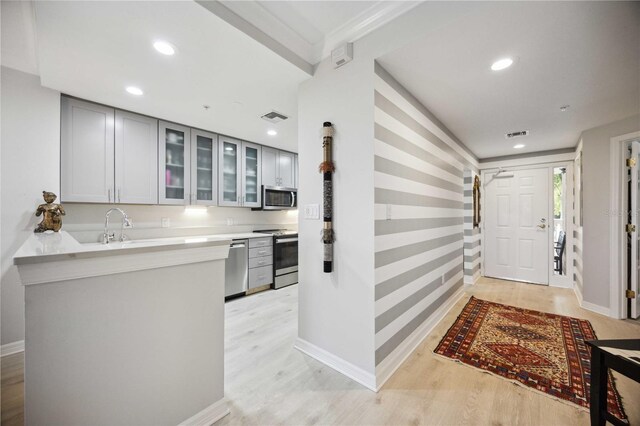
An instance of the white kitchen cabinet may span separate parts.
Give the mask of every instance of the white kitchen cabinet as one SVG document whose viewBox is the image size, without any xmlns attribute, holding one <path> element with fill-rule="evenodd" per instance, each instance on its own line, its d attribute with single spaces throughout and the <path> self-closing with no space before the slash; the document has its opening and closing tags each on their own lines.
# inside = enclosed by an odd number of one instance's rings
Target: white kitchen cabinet
<svg viewBox="0 0 640 426">
<path fill-rule="evenodd" d="M 278 154 L 279 150 L 264 146 L 266 147 L 262 147 L 262 184 L 266 186 L 277 186 L 278 176 L 277 168 L 278 160 Z"/>
<path fill-rule="evenodd" d="M 218 154 L 218 136 L 212 133 L 194 129 L 191 129 L 191 204 L 212 206 L 217 205 L 217 192 L 218 188 L 217 181 L 218 176 L 217 172 L 218 166 L 217 160 Z"/>
<path fill-rule="evenodd" d="M 190 150 L 191 146 L 190 129 L 187 127 L 171 123 L 161 121 L 159 124 L 159 144 L 158 142 L 159 160 L 159 200 L 160 204 L 170 204 L 183 205 L 190 204 L 191 200 L 191 163 Z"/>
<path fill-rule="evenodd" d="M 60 201 L 65 202 L 86 202 L 105 203 L 114 202 L 115 195 L 114 188 L 114 121 L 115 109 L 66 97 L 61 97 L 61 188 Z"/>
<path fill-rule="evenodd" d="M 127 112 L 116 110 L 115 115 L 115 203 L 147 204 L 158 204 L 158 168 L 157 155 L 158 145 L 157 141 L 158 123 L 156 119 Z"/>
<path fill-rule="evenodd" d="M 218 205 L 222 206 L 243 207 L 261 207 L 261 146 L 231 138 L 220 136 L 219 141 L 219 160 Z"/>
<path fill-rule="evenodd" d="M 250 207 L 257 208 L 261 207 L 261 197 L 262 193 L 261 188 L 261 146 L 259 145 L 246 142 L 242 142 L 242 197 L 241 199 L 243 207 Z"/>
<path fill-rule="evenodd" d="M 266 186 L 270 186 L 291 188 L 295 188 L 295 154 L 267 147 L 262 147 L 262 184 Z"/>
</svg>

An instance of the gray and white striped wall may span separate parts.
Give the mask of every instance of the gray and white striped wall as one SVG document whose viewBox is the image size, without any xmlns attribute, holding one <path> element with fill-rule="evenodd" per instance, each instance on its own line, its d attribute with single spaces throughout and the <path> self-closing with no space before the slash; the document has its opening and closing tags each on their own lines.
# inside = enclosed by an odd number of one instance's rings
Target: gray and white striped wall
<svg viewBox="0 0 640 426">
<path fill-rule="evenodd" d="M 477 159 L 456 138 L 452 133 L 386 71 L 377 62 L 375 67 L 374 152 L 375 222 L 375 360 L 377 383 L 383 383 L 422 340 L 442 316 L 461 296 L 466 270 L 472 279 L 479 272 L 480 254 L 479 233 L 465 224 L 471 210 L 466 192 L 465 169 L 470 177 L 477 168 Z"/>
<path fill-rule="evenodd" d="M 582 208 L 580 196 L 581 182 L 581 172 L 582 174 L 581 164 L 582 142 L 580 142 L 576 150 L 576 156 L 574 162 L 574 195 L 573 240 L 573 271 L 574 290 L 579 301 L 582 305 L 583 299 L 583 259 L 582 252 L 583 228 L 580 222 L 580 212 Z"/>
</svg>

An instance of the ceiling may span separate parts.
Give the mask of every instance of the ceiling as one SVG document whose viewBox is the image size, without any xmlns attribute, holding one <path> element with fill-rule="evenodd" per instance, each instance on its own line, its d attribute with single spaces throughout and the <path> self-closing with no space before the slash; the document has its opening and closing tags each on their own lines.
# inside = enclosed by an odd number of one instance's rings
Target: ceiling
<svg viewBox="0 0 640 426">
<path fill-rule="evenodd" d="M 42 85 L 71 95 L 259 143 L 297 152 L 297 88 L 309 75 L 193 1 L 165 2 L 51 2 L 34 2 L 38 66 Z M 175 56 L 164 56 L 153 50 L 152 43 L 157 39 L 167 40 L 177 47 Z M 290 119 L 272 125 L 259 117 L 272 110 L 288 115 Z M 125 86 L 139 86 L 145 94 L 138 97 L 125 93 Z M 278 136 L 267 136 L 268 129 L 276 129 Z"/>
<path fill-rule="evenodd" d="M 640 113 L 640 2 L 499 2 L 484 4 L 477 12 L 430 32 L 402 48 L 378 58 L 381 65 L 388 71 L 429 109 L 480 158 L 484 158 L 571 147 L 576 146 L 581 131 Z M 517 58 L 516 63 L 503 71 L 490 71 L 491 62 L 506 56 Z M 515 140 L 506 140 L 504 133 L 528 129 L 531 135 Z M 526 144 L 525 149 L 515 150 L 513 145 L 520 142 Z M 570 104 L 567 112 L 560 112 L 560 106 Z"/>
</svg>

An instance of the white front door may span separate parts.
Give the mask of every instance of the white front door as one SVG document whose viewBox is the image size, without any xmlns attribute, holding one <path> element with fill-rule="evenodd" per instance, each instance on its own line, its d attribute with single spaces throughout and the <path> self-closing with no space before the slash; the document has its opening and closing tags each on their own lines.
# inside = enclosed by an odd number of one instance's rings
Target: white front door
<svg viewBox="0 0 640 426">
<path fill-rule="evenodd" d="M 628 245 L 630 252 L 630 272 L 629 289 L 635 292 L 635 298 L 630 298 L 630 317 L 637 318 L 640 316 L 640 295 L 639 291 L 640 283 L 640 256 L 639 243 L 640 221 L 638 217 L 640 183 L 638 167 L 640 167 L 640 142 L 635 141 L 630 144 L 630 158 L 636 162 L 630 169 L 629 204 L 629 221 L 632 226 L 632 231 L 628 235 Z"/>
<path fill-rule="evenodd" d="M 549 194 L 549 168 L 543 168 L 497 173 L 499 174 L 488 173 L 485 178 L 485 242 L 486 246 L 485 263 L 485 275 L 491 277 L 544 284 L 548 284 L 549 266 Z"/>
</svg>

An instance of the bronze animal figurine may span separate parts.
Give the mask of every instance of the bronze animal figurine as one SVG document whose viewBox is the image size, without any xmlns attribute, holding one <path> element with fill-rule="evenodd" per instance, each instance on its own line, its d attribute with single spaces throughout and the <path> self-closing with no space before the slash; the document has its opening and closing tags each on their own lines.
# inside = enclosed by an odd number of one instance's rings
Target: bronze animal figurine
<svg viewBox="0 0 640 426">
<path fill-rule="evenodd" d="M 40 204 L 37 208 L 35 215 L 39 217 L 39 216 L 43 215 L 43 219 L 34 230 L 35 233 L 41 233 L 50 230 L 57 232 L 62 228 L 62 216 L 66 215 L 66 212 L 61 204 L 53 204 L 57 197 L 53 192 L 43 191 L 43 197 L 46 203 Z"/>
</svg>

